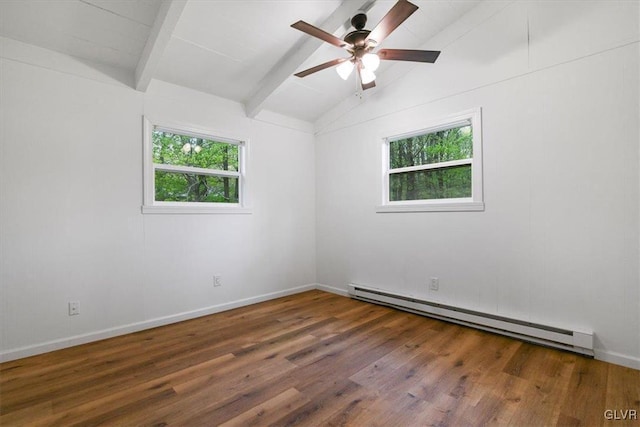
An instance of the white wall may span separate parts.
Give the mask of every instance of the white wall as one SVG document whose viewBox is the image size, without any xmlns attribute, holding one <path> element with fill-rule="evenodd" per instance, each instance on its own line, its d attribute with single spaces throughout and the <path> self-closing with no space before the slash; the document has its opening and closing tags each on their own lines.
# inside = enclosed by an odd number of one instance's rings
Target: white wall
<svg viewBox="0 0 640 427">
<path fill-rule="evenodd" d="M 210 312 L 295 291 L 315 283 L 315 249 L 314 138 L 309 125 L 267 113 L 259 120 L 248 120 L 239 104 L 156 81 L 145 94 L 132 90 L 118 78 L 66 56 L 3 38 L 0 61 L 1 125 L 0 166 L 0 293 L 0 357 L 8 359 Z M 247 137 L 250 141 L 249 180 L 253 210 L 251 215 L 142 215 L 142 115 L 217 130 L 223 135 Z M 67 316 L 67 301 L 80 300 L 80 316 Z M 223 286 L 213 288 L 213 274 L 221 274 Z"/>
<path fill-rule="evenodd" d="M 316 151 L 317 235 L 317 282 L 340 288 L 352 282 L 488 312 L 563 327 L 593 330 L 597 357 L 640 369 L 639 192 L 639 149 L 640 143 L 638 2 L 487 2 L 475 9 L 423 47 L 444 51 L 435 65 L 400 64 L 379 78 L 379 88 L 366 94 L 364 101 L 348 100 L 319 120 Z M 375 213 L 375 206 L 381 203 L 381 137 L 420 128 L 423 121 L 482 106 L 485 212 Z M 440 277 L 440 291 L 428 291 L 430 276 Z M 400 67 L 410 67 L 410 72 L 400 78 Z"/>
</svg>

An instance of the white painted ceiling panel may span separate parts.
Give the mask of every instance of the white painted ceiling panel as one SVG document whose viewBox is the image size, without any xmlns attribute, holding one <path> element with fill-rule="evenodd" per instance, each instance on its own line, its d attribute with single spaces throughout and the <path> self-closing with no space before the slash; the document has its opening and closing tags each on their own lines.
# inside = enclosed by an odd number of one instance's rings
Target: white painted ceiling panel
<svg viewBox="0 0 640 427">
<path fill-rule="evenodd" d="M 252 67 L 248 67 L 242 61 L 231 58 L 223 54 L 214 52 L 184 40 L 173 37 L 170 41 L 160 64 L 156 77 L 161 80 L 184 86 L 233 100 L 240 101 L 249 96 L 254 86 L 246 83 L 258 81 L 262 76 L 263 70 Z"/>
<path fill-rule="evenodd" d="M 334 83 L 336 84 L 331 91 L 320 91 L 310 85 L 306 85 L 303 80 L 295 78 L 291 78 L 284 82 L 273 96 L 266 102 L 265 109 L 269 110 L 310 122 L 315 122 L 318 112 L 323 112 L 328 110 L 336 105 L 335 95 L 337 87 L 341 87 L 340 94 L 343 96 L 350 96 L 355 95 L 356 90 L 354 81 L 342 81 L 334 71 Z"/>
<path fill-rule="evenodd" d="M 129 69 L 134 69 L 146 42 L 151 27 L 147 22 L 154 21 L 160 2 L 154 2 L 130 0 L 128 7 L 119 7 L 118 1 L 107 5 L 111 8 L 105 8 L 103 2 L 92 0 L 55 0 L 49 1 L 19 0 L 1 0 L 0 5 L 0 35 L 78 57 Z M 132 16 L 123 15 L 130 12 Z"/>
<path fill-rule="evenodd" d="M 129 20 L 144 24 L 150 28 L 153 24 L 160 4 L 159 0 L 82 0 L 83 2 L 94 6 Z"/>
<path fill-rule="evenodd" d="M 410 31 L 422 42 L 427 40 L 443 29 L 465 13 L 478 3 L 479 0 L 434 1 L 425 1 L 413 1 L 419 8 L 414 15 L 403 24 L 404 28 Z"/>
<path fill-rule="evenodd" d="M 236 1 L 190 1 L 185 8 L 158 70 L 158 78 L 180 85 L 200 90 L 207 87 L 209 92 L 242 103 L 256 90 L 259 83 L 296 42 L 301 35 L 289 25 L 305 15 L 313 22 L 322 21 L 340 5 L 339 1 Z M 198 50 L 186 45 L 198 46 Z"/>
</svg>

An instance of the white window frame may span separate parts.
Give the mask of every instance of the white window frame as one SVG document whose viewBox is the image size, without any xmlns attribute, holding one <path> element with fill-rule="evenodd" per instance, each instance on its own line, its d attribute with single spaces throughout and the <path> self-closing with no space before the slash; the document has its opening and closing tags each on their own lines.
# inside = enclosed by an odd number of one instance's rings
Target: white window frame
<svg viewBox="0 0 640 427">
<path fill-rule="evenodd" d="M 382 204 L 376 207 L 376 211 L 380 213 L 393 212 L 419 212 L 442 211 L 484 211 L 482 172 L 482 131 L 481 108 L 476 108 L 454 114 L 431 121 L 427 126 L 419 130 L 382 137 Z M 390 169 L 390 143 L 399 140 L 415 136 L 427 134 L 463 126 L 470 124 L 472 128 L 472 140 L 473 158 L 400 168 Z M 431 199 L 404 201 L 389 201 L 389 180 L 391 174 L 471 164 L 472 176 L 472 196 L 467 198 Z"/>
<path fill-rule="evenodd" d="M 247 180 L 247 165 L 249 146 L 248 138 L 231 138 L 217 136 L 219 132 L 165 121 L 161 122 L 154 121 L 147 117 L 143 117 L 143 164 L 144 176 L 142 213 L 147 214 L 250 214 L 251 210 L 248 207 Z M 162 164 L 153 163 L 152 133 L 156 128 L 163 131 L 232 144 L 238 146 L 238 171 L 225 171 L 194 167 Z M 211 176 L 238 178 L 239 203 L 179 202 L 155 201 L 155 171 L 180 172 L 185 172 Z"/>
</svg>

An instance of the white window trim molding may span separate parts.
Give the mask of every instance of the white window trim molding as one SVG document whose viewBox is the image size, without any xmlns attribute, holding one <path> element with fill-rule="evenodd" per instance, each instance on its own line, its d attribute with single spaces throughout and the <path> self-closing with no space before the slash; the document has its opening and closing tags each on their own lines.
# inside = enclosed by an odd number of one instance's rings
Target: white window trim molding
<svg viewBox="0 0 640 427">
<path fill-rule="evenodd" d="M 247 189 L 247 167 L 249 155 L 249 138 L 236 138 L 232 139 L 218 136 L 221 132 L 165 121 L 157 122 L 144 115 L 143 122 L 143 203 L 141 210 L 143 214 L 251 214 L 252 210 L 249 206 L 249 197 Z M 239 203 L 209 203 L 187 202 L 169 202 L 155 201 L 155 170 L 180 171 L 186 169 L 171 165 L 157 165 L 153 164 L 152 135 L 154 127 L 180 134 L 186 134 L 207 139 L 215 138 L 215 140 L 240 146 L 239 155 L 239 171 L 217 171 L 206 169 L 190 167 L 186 168 L 197 173 L 214 176 L 239 177 Z"/>
<path fill-rule="evenodd" d="M 484 211 L 485 207 L 483 199 L 482 144 L 482 124 L 481 107 L 468 110 L 431 120 L 423 129 L 381 137 L 382 143 L 382 192 L 381 197 L 382 203 L 375 208 L 377 213 L 431 212 Z M 395 169 L 394 173 L 406 172 L 430 169 L 435 167 L 452 166 L 471 163 L 472 169 L 472 196 L 467 198 L 399 201 L 389 201 L 389 179 L 390 175 L 389 162 L 389 144 L 394 141 L 428 133 L 436 132 L 461 126 L 470 123 L 472 127 L 473 133 L 473 158 L 440 163 L 433 165 L 424 165 Z"/>
</svg>

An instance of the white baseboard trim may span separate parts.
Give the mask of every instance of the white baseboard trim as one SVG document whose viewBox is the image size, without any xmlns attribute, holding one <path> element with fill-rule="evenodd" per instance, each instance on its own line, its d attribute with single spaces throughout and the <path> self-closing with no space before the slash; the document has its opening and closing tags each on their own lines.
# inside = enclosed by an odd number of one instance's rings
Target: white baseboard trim
<svg viewBox="0 0 640 427">
<path fill-rule="evenodd" d="M 317 284 L 309 284 L 284 290 L 216 305 L 194 310 L 125 325 L 88 333 L 8 350 L 0 353 L 0 363 L 58 350 L 105 339 L 153 328 L 233 309 L 269 300 L 316 289 Z"/>
<path fill-rule="evenodd" d="M 614 364 L 619 365 L 638 370 L 640 370 L 640 358 L 638 358 L 618 353 L 595 348 L 594 351 L 595 355 L 595 359 L 598 360 Z"/>
<path fill-rule="evenodd" d="M 349 297 L 348 291 L 345 289 L 335 287 L 327 285 L 316 283 L 316 289 L 319 290 L 332 293 L 343 296 L 348 297 Z"/>
</svg>

